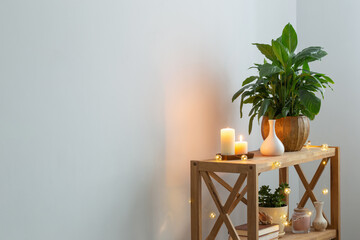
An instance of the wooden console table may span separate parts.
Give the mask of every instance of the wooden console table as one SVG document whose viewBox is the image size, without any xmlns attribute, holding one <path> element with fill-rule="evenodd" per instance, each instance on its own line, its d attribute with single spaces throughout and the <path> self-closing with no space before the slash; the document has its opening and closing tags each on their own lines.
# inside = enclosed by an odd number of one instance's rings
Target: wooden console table
<svg viewBox="0 0 360 240">
<path fill-rule="evenodd" d="M 247 205 L 247 221 L 249 225 L 249 240 L 258 240 L 258 176 L 263 172 L 279 169 L 279 183 L 288 182 L 289 174 L 288 167 L 294 166 L 297 173 L 306 190 L 303 196 L 299 202 L 299 207 L 304 207 L 309 198 L 313 202 L 317 201 L 313 191 L 323 171 L 327 165 L 330 165 L 330 179 L 331 213 L 330 220 L 324 215 L 328 222 L 328 229 L 323 232 L 312 232 L 308 234 L 298 234 L 286 233 L 282 240 L 305 239 L 303 240 L 335 239 L 340 240 L 340 196 L 339 147 L 330 147 L 326 150 L 322 150 L 319 146 L 312 146 L 305 148 L 298 152 L 286 152 L 283 156 L 269 157 L 263 156 L 257 151 L 253 159 L 246 160 L 216 161 L 218 160 L 191 161 L 191 240 L 202 240 L 202 200 L 201 191 L 203 179 L 219 212 L 219 215 L 211 231 L 205 239 L 215 239 L 223 223 L 225 223 L 231 237 L 234 239 L 240 240 L 233 225 L 229 216 L 240 201 Z M 313 178 L 310 183 L 306 178 L 300 166 L 300 164 L 317 160 L 321 160 Z M 217 172 L 228 173 L 239 173 L 236 183 L 232 187 L 217 174 Z M 212 180 L 215 180 L 230 192 L 229 196 L 224 205 L 221 201 L 218 192 Z M 247 186 L 242 187 L 247 178 Z M 280 163 L 280 167 L 276 167 L 276 162 Z M 247 192 L 247 199 L 244 197 Z"/>
</svg>

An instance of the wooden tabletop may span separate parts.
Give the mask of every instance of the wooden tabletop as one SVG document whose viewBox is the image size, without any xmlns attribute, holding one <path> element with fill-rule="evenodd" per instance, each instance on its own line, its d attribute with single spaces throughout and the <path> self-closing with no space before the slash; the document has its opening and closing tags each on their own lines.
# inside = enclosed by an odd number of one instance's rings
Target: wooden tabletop
<svg viewBox="0 0 360 240">
<path fill-rule="evenodd" d="M 336 238 L 336 230 L 334 229 L 326 229 L 325 231 L 321 232 L 317 232 L 312 229 L 311 230 L 309 233 L 297 234 L 295 234 L 290 231 L 286 231 L 286 234 L 281 238 L 279 239 L 284 240 L 320 240 L 318 239 L 325 240 L 330 240 Z"/>
<path fill-rule="evenodd" d="M 261 155 L 260 151 L 254 151 L 255 156 L 251 159 L 245 160 L 231 160 L 221 161 L 213 159 L 208 160 L 196 161 L 191 161 L 194 163 L 199 164 L 199 170 L 207 171 L 222 172 L 239 172 L 239 173 L 247 171 L 249 167 L 250 169 L 256 167 L 257 172 L 263 172 L 278 169 L 274 164 L 276 162 L 280 163 L 280 168 L 287 167 L 316 160 L 327 158 L 335 156 L 335 148 L 330 147 L 326 150 L 322 150 L 320 146 L 311 146 L 307 148 L 305 146 L 302 150 L 295 152 L 286 152 L 280 156 L 265 156 Z"/>
</svg>

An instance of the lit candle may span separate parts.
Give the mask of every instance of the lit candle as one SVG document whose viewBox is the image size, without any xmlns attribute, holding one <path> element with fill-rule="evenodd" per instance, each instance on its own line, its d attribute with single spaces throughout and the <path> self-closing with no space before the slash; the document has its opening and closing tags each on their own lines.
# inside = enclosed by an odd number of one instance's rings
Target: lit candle
<svg viewBox="0 0 360 240">
<path fill-rule="evenodd" d="M 242 141 L 242 137 L 240 134 L 240 141 L 235 142 L 235 153 L 236 155 L 247 154 L 248 152 L 248 143 L 246 141 Z"/>
<path fill-rule="evenodd" d="M 231 128 L 223 128 L 225 129 L 221 129 L 221 154 L 224 155 L 235 155 L 235 130 Z"/>
</svg>

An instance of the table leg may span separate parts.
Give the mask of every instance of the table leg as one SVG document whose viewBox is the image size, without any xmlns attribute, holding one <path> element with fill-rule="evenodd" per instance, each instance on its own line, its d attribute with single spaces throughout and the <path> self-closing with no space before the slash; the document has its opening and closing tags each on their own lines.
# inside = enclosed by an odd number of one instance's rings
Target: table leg
<svg viewBox="0 0 360 240">
<path fill-rule="evenodd" d="M 330 176 L 331 186 L 331 226 L 332 228 L 337 230 L 337 240 L 341 240 L 340 229 L 340 177 L 340 172 L 339 151 L 339 147 L 334 148 L 336 149 L 335 156 L 331 158 Z"/>
<path fill-rule="evenodd" d="M 256 165 L 252 165 L 254 166 L 249 166 L 248 176 L 247 179 L 248 195 L 247 216 L 249 240 L 258 240 L 259 238 L 258 234 L 259 228 L 259 223 L 258 225 L 259 220 L 258 207 L 258 176 L 256 168 Z"/>
<path fill-rule="evenodd" d="M 191 165 L 191 200 L 190 198 L 191 204 L 191 240 L 201 240 L 202 238 L 202 220 L 201 189 L 201 177 L 200 173 L 198 169 L 198 162 L 192 160 Z"/>
</svg>

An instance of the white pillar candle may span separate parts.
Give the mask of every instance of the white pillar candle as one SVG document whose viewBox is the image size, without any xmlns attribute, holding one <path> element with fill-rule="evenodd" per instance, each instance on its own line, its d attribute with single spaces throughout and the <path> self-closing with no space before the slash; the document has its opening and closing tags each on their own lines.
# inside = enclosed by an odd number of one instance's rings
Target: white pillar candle
<svg viewBox="0 0 360 240">
<path fill-rule="evenodd" d="M 221 129 L 221 154 L 224 155 L 235 155 L 235 130 L 231 128 L 223 128 L 225 129 Z"/>
<path fill-rule="evenodd" d="M 235 153 L 236 155 L 247 154 L 248 152 L 248 143 L 246 141 L 242 141 L 242 136 L 240 136 L 240 141 L 235 142 Z"/>
</svg>

